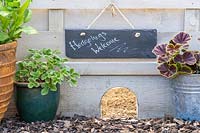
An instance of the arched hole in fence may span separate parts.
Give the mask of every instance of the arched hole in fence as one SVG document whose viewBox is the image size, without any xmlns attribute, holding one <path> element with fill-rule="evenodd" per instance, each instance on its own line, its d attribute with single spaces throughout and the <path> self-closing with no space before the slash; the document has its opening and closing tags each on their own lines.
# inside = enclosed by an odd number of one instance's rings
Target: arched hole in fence
<svg viewBox="0 0 200 133">
<path fill-rule="evenodd" d="M 115 87 L 110 89 L 102 96 L 100 108 L 101 108 L 101 117 L 104 118 L 136 118 L 138 115 L 138 107 L 137 98 L 136 94 L 127 88 L 121 87 Z"/>
</svg>

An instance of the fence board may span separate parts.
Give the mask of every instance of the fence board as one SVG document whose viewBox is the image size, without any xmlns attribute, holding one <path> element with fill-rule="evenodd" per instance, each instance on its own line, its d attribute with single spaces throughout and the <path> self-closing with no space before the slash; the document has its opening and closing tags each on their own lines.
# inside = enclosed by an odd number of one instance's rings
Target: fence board
<svg viewBox="0 0 200 133">
<path fill-rule="evenodd" d="M 64 21 L 64 11 L 62 10 L 49 10 L 49 31 L 62 31 L 64 27 L 64 23 L 63 25 Z"/>
<path fill-rule="evenodd" d="M 117 0 L 115 1 L 114 1 L 120 8 L 129 9 L 153 9 L 151 8 L 159 9 L 163 9 L 161 8 L 168 9 L 187 9 L 185 8 L 195 9 L 200 8 L 200 1 L 198 0 L 166 0 L 164 1 L 156 0 Z M 101 9 L 103 8 L 110 3 L 110 0 L 67 0 L 34 0 L 32 4 L 31 8 L 36 9 Z"/>
<path fill-rule="evenodd" d="M 195 10 L 191 9 L 193 10 L 188 9 L 186 10 L 185 11 L 184 27 L 184 30 L 187 31 L 199 31 L 200 25 L 200 10 Z"/>
<path fill-rule="evenodd" d="M 80 59 L 75 62 L 70 63 L 72 66 L 79 70 L 82 75 L 113 75 L 157 75 L 158 73 L 156 69 L 155 70 L 156 67 L 155 60 L 142 60 L 136 61 L 132 60 L 128 62 L 125 62 L 121 63 L 122 59 L 118 62 L 109 62 L 113 59 L 107 60 L 99 59 L 95 59 L 95 62 L 89 62 L 89 60 L 82 60 Z M 20 40 L 17 53 L 19 54 L 18 56 L 18 60 L 23 59 L 24 55 L 28 54 L 26 53 L 27 49 L 32 48 L 47 48 L 58 49 L 62 51 L 63 56 L 64 56 L 65 50 L 64 45 L 65 47 L 64 36 L 64 32 L 54 32 L 42 31 L 44 32 L 40 32 L 40 34 L 31 36 L 27 36 Z M 159 32 L 158 35 L 158 43 L 166 43 L 177 33 L 171 32 Z M 196 49 L 196 50 L 200 49 L 200 42 L 196 39 L 200 36 L 200 32 L 192 32 L 190 33 L 193 37 L 193 38 L 191 42 L 192 46 L 192 49 Z M 123 68 L 127 68 L 124 71 Z M 73 59 L 70 60 L 73 61 Z"/>
</svg>

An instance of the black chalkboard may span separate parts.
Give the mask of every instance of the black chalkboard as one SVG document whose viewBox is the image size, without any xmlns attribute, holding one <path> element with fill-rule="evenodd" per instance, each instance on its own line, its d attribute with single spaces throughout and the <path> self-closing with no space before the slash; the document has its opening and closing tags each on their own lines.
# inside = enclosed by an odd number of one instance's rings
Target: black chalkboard
<svg viewBox="0 0 200 133">
<path fill-rule="evenodd" d="M 66 54 L 67 57 L 74 58 L 155 58 L 155 55 L 151 53 L 153 48 L 157 43 L 157 31 L 156 29 L 140 30 L 99 30 L 95 29 L 87 30 L 78 30 L 66 29 L 65 32 Z"/>
</svg>

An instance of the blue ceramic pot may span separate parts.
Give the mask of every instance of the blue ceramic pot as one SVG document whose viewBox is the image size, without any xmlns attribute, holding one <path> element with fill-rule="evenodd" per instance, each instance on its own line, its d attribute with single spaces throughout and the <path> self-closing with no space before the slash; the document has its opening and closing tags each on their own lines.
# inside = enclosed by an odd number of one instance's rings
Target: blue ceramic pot
<svg viewBox="0 0 200 133">
<path fill-rule="evenodd" d="M 52 120 L 54 119 L 58 108 L 60 95 L 60 88 L 59 84 L 57 87 L 57 91 L 49 91 L 48 95 L 42 96 L 40 92 L 41 91 L 41 87 L 35 88 L 29 88 L 28 89 L 27 84 L 16 83 L 18 84 L 15 84 L 16 93 L 15 94 L 16 100 L 16 104 L 19 115 L 21 119 L 22 120 L 28 122 L 43 121 L 47 121 Z"/>
</svg>

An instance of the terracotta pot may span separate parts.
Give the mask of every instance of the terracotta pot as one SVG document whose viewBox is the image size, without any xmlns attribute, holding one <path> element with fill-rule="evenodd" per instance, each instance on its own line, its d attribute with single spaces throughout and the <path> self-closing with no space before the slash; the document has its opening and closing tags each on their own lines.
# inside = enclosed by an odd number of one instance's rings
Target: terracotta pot
<svg viewBox="0 0 200 133">
<path fill-rule="evenodd" d="M 16 56 L 16 52 L 17 42 L 11 42 L 6 44 L 0 45 L 0 122 L 4 115 L 7 110 L 11 98 L 13 93 L 13 87 L 15 71 Z"/>
</svg>

